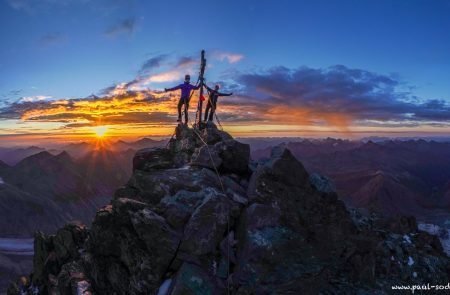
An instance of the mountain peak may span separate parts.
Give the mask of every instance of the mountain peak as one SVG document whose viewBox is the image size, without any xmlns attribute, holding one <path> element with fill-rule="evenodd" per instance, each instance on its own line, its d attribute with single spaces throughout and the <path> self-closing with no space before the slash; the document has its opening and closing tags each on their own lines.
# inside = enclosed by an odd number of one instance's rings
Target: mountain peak
<svg viewBox="0 0 450 295">
<path fill-rule="evenodd" d="M 23 162 L 35 161 L 39 161 L 49 159 L 54 157 L 52 154 L 47 151 L 42 151 L 38 153 L 37 153 L 26 158 L 22 160 L 19 164 Z"/>
</svg>

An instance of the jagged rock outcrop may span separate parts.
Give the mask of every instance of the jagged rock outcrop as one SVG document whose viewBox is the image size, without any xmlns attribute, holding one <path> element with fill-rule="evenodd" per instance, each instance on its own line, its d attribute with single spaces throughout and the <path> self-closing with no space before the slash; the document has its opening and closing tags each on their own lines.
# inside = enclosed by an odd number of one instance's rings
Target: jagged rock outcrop
<svg viewBox="0 0 450 295">
<path fill-rule="evenodd" d="M 83 225 L 78 223 L 71 223 L 57 231 L 56 235 L 47 236 L 40 232 L 35 233 L 34 249 L 35 253 L 33 261 L 34 268 L 32 278 L 33 284 L 40 286 L 41 294 L 52 294 L 56 293 L 65 294 L 73 294 L 72 290 L 83 290 L 88 291 L 90 286 L 83 267 L 78 261 L 83 253 L 85 244 L 88 234 L 87 228 Z"/>
<path fill-rule="evenodd" d="M 90 230 L 67 226 L 54 236 L 36 235 L 34 281 L 40 285 L 42 290 L 59 290 L 60 294 L 83 294 L 81 290 L 98 294 L 158 294 L 202 294 L 250 294 L 354 294 L 389 293 L 391 285 L 447 282 L 449 275 L 449 258 L 444 254 L 438 238 L 418 230 L 413 220 L 405 218 L 388 222 L 362 216 L 356 211 L 349 211 L 333 191 L 318 191 L 301 163 L 297 161 L 287 148 L 275 148 L 269 161 L 250 164 L 248 145 L 237 142 L 230 135 L 210 125 L 199 131 L 181 125 L 176 128 L 176 137 L 168 143 L 168 149 L 147 149 L 137 152 L 134 161 L 134 173 L 126 186 L 118 190 L 109 205 L 99 210 Z"/>
</svg>

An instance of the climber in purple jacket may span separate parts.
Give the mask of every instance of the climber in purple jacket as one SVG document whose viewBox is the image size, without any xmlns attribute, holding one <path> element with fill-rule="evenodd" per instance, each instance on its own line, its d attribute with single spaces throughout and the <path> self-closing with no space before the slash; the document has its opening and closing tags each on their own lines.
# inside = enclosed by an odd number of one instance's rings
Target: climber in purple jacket
<svg viewBox="0 0 450 295">
<path fill-rule="evenodd" d="M 165 88 L 165 91 L 172 91 L 176 90 L 181 89 L 181 95 L 180 99 L 178 103 L 178 122 L 181 122 L 181 109 L 184 103 L 185 111 L 185 124 L 189 123 L 188 122 L 188 115 L 189 101 L 191 97 L 191 91 L 193 90 L 197 90 L 201 87 L 199 85 L 197 86 L 190 84 L 190 75 L 185 75 L 185 79 L 184 83 L 172 88 Z"/>
</svg>

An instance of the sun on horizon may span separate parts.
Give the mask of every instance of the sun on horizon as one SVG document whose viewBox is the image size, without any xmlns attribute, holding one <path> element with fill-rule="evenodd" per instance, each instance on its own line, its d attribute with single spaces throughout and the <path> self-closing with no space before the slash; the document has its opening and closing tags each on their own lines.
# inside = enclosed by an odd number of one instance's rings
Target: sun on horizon
<svg viewBox="0 0 450 295">
<path fill-rule="evenodd" d="M 96 126 L 92 128 L 94 133 L 97 138 L 101 138 L 105 137 L 106 134 L 108 130 L 108 127 L 106 126 Z"/>
</svg>

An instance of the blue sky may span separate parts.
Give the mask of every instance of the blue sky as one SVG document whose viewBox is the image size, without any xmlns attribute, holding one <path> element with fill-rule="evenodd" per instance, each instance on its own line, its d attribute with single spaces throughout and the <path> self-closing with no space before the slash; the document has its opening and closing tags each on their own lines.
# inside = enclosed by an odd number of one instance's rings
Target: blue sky
<svg viewBox="0 0 450 295">
<path fill-rule="evenodd" d="M 233 80 L 233 74 L 259 73 L 278 67 L 283 67 L 295 70 L 300 68 L 325 69 L 340 64 L 349 69 L 358 69 L 392 78 L 396 81 L 396 93 L 408 92 L 408 97 L 423 102 L 434 100 L 450 103 L 450 0 L 348 1 L 291 1 L 281 0 L 205 1 L 81 0 L 0 0 L 0 34 L 2 42 L 0 49 L 0 107 L 27 97 L 34 99 L 84 98 L 92 94 L 101 95 L 102 89 L 132 80 L 142 74 L 142 65 L 150 59 L 163 55 L 166 63 L 152 70 L 168 71 L 182 58 L 197 58 L 201 49 L 206 49 L 210 66 L 207 71 L 209 81 Z M 156 90 L 178 83 L 174 78 L 161 83 L 149 82 L 144 86 Z M 197 66 L 182 68 L 195 76 Z M 232 61 L 224 56 L 240 58 Z"/>
<path fill-rule="evenodd" d="M 3 41 L 1 46 L 0 93 L 21 89 L 27 94 L 66 97 L 87 96 L 112 83 L 132 78 L 141 64 L 150 55 L 157 53 L 191 54 L 197 52 L 200 48 L 215 49 L 245 54 L 247 60 L 241 67 L 299 66 L 324 67 L 337 64 L 369 70 L 384 74 L 397 73 L 422 96 L 449 99 L 450 50 L 450 1 L 266 1 L 138 1 L 66 0 L 58 1 L 42 0 L 3 0 L 0 5 L 1 35 Z M 128 31 L 117 32 L 116 36 L 107 36 L 106 32 L 125 20 L 134 20 L 133 28 Z"/>
</svg>

